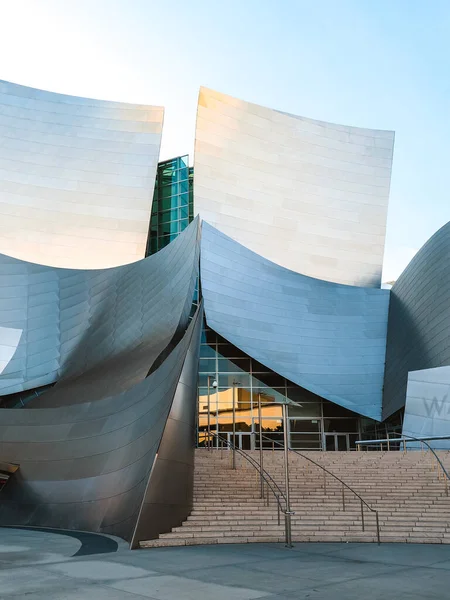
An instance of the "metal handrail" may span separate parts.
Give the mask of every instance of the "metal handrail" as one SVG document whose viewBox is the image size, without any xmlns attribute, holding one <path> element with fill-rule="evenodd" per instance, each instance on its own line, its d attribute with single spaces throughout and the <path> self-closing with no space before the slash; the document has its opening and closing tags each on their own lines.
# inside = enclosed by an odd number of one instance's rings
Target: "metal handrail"
<svg viewBox="0 0 450 600">
<path fill-rule="evenodd" d="M 278 514 L 278 525 L 280 525 L 280 513 L 283 513 L 285 516 L 289 514 L 287 507 L 287 501 L 285 493 L 284 493 L 276 482 L 268 472 L 260 466 L 256 460 L 241 449 L 237 447 L 230 441 L 226 440 L 215 432 L 210 432 L 210 435 L 217 438 L 220 442 L 236 452 L 247 460 L 253 468 L 257 470 L 259 477 L 263 479 L 266 484 L 266 488 L 271 491 L 277 502 Z M 288 532 L 286 519 L 285 522 L 285 538 L 287 547 L 292 547 L 290 541 L 290 532 Z M 281 506 L 280 498 L 284 500 L 285 507 Z M 267 493 L 267 507 L 269 504 L 269 497 Z"/>
<path fill-rule="evenodd" d="M 362 445 L 371 445 L 394 442 L 403 442 L 405 450 L 406 448 L 406 443 L 411 442 L 419 442 L 424 443 L 435 457 L 445 476 L 445 488 L 446 496 L 449 496 L 448 483 L 450 477 L 442 462 L 434 450 L 427 441 L 435 440 L 450 439 L 450 436 L 439 436 L 420 438 L 404 434 L 401 437 L 395 438 L 390 437 L 386 439 L 376 440 L 359 440 L 354 443 L 359 447 Z"/>
<path fill-rule="evenodd" d="M 377 532 L 377 541 L 380 545 L 380 536 L 379 517 L 378 510 L 373 508 L 353 489 L 336 475 L 312 459 L 295 449 L 288 447 L 288 450 L 300 456 L 310 462 L 324 471 L 324 492 L 326 495 L 326 472 L 343 485 L 342 491 L 343 509 L 345 513 L 345 496 L 344 487 L 354 494 L 360 501 L 361 505 L 361 509 L 362 531 L 365 531 L 365 523 L 364 519 L 363 506 L 366 506 L 371 512 L 375 513 Z M 284 447 L 282 443 L 272 439 L 266 436 L 262 435 L 263 438 L 282 447 Z"/>
</svg>

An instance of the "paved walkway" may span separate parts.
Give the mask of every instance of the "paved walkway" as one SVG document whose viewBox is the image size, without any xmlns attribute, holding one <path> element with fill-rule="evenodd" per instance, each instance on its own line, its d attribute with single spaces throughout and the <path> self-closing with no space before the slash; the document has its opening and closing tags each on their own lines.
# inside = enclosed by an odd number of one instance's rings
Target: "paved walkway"
<svg viewBox="0 0 450 600">
<path fill-rule="evenodd" d="M 450 545 L 411 545 L 389 544 L 379 546 L 368 544 L 297 544 L 291 551 L 278 544 L 259 544 L 166 548 L 132 551 L 121 540 L 99 538 L 98 543 L 89 536 L 80 538 L 52 533 L 19 529 L 0 529 L 0 598 L 32 600 L 247 600 L 262 598 L 269 600 L 307 599 L 312 600 L 385 600 L 390 597 L 399 600 L 446 599 L 450 597 Z"/>
</svg>

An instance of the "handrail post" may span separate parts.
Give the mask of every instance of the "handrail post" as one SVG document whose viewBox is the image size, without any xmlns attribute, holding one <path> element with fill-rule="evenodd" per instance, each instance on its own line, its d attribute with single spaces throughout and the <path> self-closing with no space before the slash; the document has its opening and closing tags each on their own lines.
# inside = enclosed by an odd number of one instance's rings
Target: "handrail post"
<svg viewBox="0 0 450 600">
<path fill-rule="evenodd" d="M 378 510 L 375 511 L 376 517 L 377 537 L 377 544 L 380 545 L 380 532 L 379 519 Z"/>
<path fill-rule="evenodd" d="M 285 515 L 285 533 L 286 547 L 293 548 L 292 541 L 291 520 L 291 516 L 290 512 L 286 512 Z"/>
<path fill-rule="evenodd" d="M 362 529 L 363 533 L 365 530 L 364 513 L 364 508 L 362 498 L 360 502 L 361 506 L 361 513 Z"/>
<path fill-rule="evenodd" d="M 288 434 L 287 411 L 287 404 L 282 404 L 283 423 L 284 453 L 285 486 L 286 507 L 285 518 L 286 547 L 292 547 L 291 515 L 289 481 L 289 443 Z"/>
<path fill-rule="evenodd" d="M 236 468 L 236 455 L 235 457 L 236 451 L 236 413 L 235 390 L 235 383 L 233 380 L 232 389 L 232 415 L 233 419 L 232 426 L 233 436 L 232 459 L 232 469 L 235 470 Z"/>
<path fill-rule="evenodd" d="M 278 526 L 280 526 L 280 504 L 279 495 L 276 495 L 277 502 L 278 516 Z"/>
<path fill-rule="evenodd" d="M 260 490 L 261 498 L 264 498 L 264 493 L 263 476 L 262 478 L 263 470 L 263 453 L 262 430 L 262 422 L 261 399 L 261 394 L 262 393 L 258 392 L 258 411 L 259 429 L 260 463 L 260 473 L 261 477 Z"/>
<path fill-rule="evenodd" d="M 390 451 L 390 446 L 389 433 L 387 433 L 387 450 Z"/>
<path fill-rule="evenodd" d="M 326 497 L 327 491 L 326 474 L 326 473 L 325 469 L 323 472 L 324 484 L 324 494 Z"/>
<path fill-rule="evenodd" d="M 211 428 L 210 407 L 210 375 L 208 375 L 207 378 L 207 412 L 208 410 L 207 417 L 207 448 L 209 452 L 211 449 Z"/>
<path fill-rule="evenodd" d="M 344 513 L 346 509 L 345 504 L 345 488 L 343 483 L 342 485 L 342 497 L 343 509 Z"/>
</svg>

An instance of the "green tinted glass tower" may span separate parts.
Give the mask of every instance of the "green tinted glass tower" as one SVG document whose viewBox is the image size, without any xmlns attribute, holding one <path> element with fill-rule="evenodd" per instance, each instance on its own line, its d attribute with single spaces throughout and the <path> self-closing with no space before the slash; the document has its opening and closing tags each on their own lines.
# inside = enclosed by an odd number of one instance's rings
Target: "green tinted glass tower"
<svg viewBox="0 0 450 600">
<path fill-rule="evenodd" d="M 157 171 L 147 250 L 147 255 L 154 254 L 175 239 L 188 225 L 193 219 L 193 168 L 189 167 L 188 156 L 181 156 L 159 163 Z"/>
</svg>

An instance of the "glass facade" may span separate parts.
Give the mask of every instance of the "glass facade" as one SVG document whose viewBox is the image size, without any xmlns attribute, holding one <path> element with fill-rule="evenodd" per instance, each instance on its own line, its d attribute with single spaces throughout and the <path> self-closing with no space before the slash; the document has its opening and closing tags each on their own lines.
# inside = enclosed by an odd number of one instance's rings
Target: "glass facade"
<svg viewBox="0 0 450 600">
<path fill-rule="evenodd" d="M 210 445 L 219 446 L 221 438 L 232 443 L 233 413 L 233 404 L 236 424 L 236 445 L 243 449 L 259 449 L 259 429 L 261 421 L 264 448 L 276 449 L 278 444 L 283 442 L 282 408 L 279 403 L 287 398 L 299 405 L 288 407 L 288 424 L 291 447 L 304 450 L 346 450 L 355 448 L 354 442 L 360 437 L 360 419 L 358 415 L 315 395 L 285 379 L 249 357 L 205 326 L 202 335 L 199 369 L 198 419 L 198 446 L 205 446 L 210 439 Z"/>
<path fill-rule="evenodd" d="M 152 209 L 146 256 L 153 254 L 166 246 L 178 236 L 188 225 L 193 219 L 193 168 L 189 167 L 188 156 L 182 156 L 162 162 L 158 164 Z"/>
</svg>

